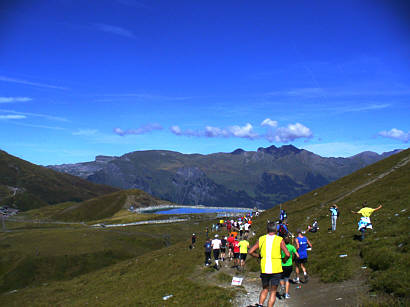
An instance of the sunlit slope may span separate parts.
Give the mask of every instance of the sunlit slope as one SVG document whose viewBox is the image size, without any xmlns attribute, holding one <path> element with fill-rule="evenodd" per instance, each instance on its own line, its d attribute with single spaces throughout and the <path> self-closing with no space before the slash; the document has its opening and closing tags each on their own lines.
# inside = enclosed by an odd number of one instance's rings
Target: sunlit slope
<svg viewBox="0 0 410 307">
<path fill-rule="evenodd" d="M 305 229 L 315 219 L 319 220 L 320 232 L 315 234 L 307 234 L 313 245 L 313 249 L 310 254 L 309 271 L 319 275 L 323 281 L 330 282 L 349 279 L 359 274 L 365 277 L 372 290 L 376 290 L 381 294 L 392 294 L 396 300 L 404 300 L 408 302 L 410 282 L 408 265 L 410 261 L 408 242 L 410 207 L 410 149 L 400 153 L 362 169 L 333 183 L 297 198 L 282 205 L 287 211 L 291 231 L 296 232 L 297 228 Z M 379 202 L 383 205 L 382 209 L 373 214 L 371 218 L 375 231 L 369 231 L 363 243 L 358 239 L 357 223 L 360 217 L 350 212 L 351 210 L 358 211 L 364 201 L 368 201 L 368 206 L 375 208 Z M 328 229 L 331 225 L 329 213 L 329 208 L 335 201 L 339 207 L 340 215 L 335 233 L 329 233 Z M 267 219 L 274 220 L 279 216 L 279 207 L 267 211 L 262 215 L 263 219 L 258 220 L 256 225 L 262 233 Z M 347 257 L 341 258 L 341 254 L 347 254 Z"/>
<path fill-rule="evenodd" d="M 18 209 L 27 210 L 37 208 L 66 201 L 81 201 L 102 195 L 118 191 L 118 189 L 107 186 L 92 183 L 74 176 L 60 173 L 44 167 L 33 164 L 8 154 L 0 150 L 0 205 L 16 206 Z"/>
<path fill-rule="evenodd" d="M 133 189 L 131 190 L 124 190 L 101 196 L 77 203 L 65 203 L 54 206 L 51 208 L 47 207 L 34 210 L 27 212 L 28 216 L 35 218 L 54 220 L 78 222 L 94 221 L 104 219 L 116 217 L 120 218 L 125 215 L 120 213 L 120 211 L 129 209 L 132 205 L 135 208 L 139 208 L 171 203 L 157 199 L 146 193 L 140 190 Z"/>
</svg>

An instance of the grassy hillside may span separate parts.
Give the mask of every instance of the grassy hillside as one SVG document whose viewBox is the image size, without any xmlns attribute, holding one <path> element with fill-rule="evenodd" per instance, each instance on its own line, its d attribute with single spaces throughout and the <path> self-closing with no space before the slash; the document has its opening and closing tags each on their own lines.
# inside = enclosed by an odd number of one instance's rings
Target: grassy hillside
<svg viewBox="0 0 410 307">
<path fill-rule="evenodd" d="M 313 245 L 307 270 L 319 276 L 323 282 L 335 282 L 350 279 L 358 274 L 366 277 L 372 291 L 377 291 L 378 295 L 385 297 L 387 303 L 393 299 L 395 304 L 403 303 L 409 303 L 409 296 L 410 280 L 408 267 L 410 260 L 408 241 L 409 228 L 410 178 L 410 149 L 400 153 L 360 170 L 333 183 L 288 202 L 284 203 L 282 207 L 287 210 L 290 229 L 295 232 L 297 228 L 306 229 L 307 225 L 312 223 L 315 218 L 319 221 L 320 232 L 307 234 Z M 369 206 L 375 208 L 379 202 L 384 206 L 370 217 L 375 231 L 368 231 L 363 242 L 357 240 L 360 233 L 356 230 L 360 215 L 352 214 L 351 210 L 358 211 L 365 200 Z M 341 213 L 337 223 L 337 231 L 331 234 L 328 230 L 331 226 L 329 208 L 336 201 Z M 265 212 L 256 224 L 262 234 L 265 227 L 266 219 L 275 220 L 279 215 L 279 206 Z M 339 258 L 343 254 L 347 254 L 347 257 Z"/>
<path fill-rule="evenodd" d="M 166 306 L 171 305 L 194 306 L 230 306 L 234 294 L 233 290 L 209 285 L 206 280 L 197 278 L 201 271 L 199 267 L 203 260 L 203 230 L 210 222 L 194 220 L 186 223 L 159 225 L 135 226 L 112 230 L 106 229 L 95 229 L 83 226 L 18 224 L 7 223 L 13 231 L 8 233 L 0 233 L 1 284 L 0 305 L 8 306 L 35 305 L 68 305 L 73 306 L 96 305 L 131 305 Z M 317 218 L 321 229 L 318 233 L 307 235 L 314 246 L 309 256 L 308 272 L 326 282 L 336 282 L 356 278 L 364 279 L 369 286 L 372 296 L 361 298 L 364 305 L 379 306 L 409 305 L 408 248 L 408 204 L 410 200 L 410 149 L 282 205 L 288 212 L 291 231 L 305 227 Z M 359 205 L 365 200 L 374 208 L 380 200 L 384 207 L 372 216 L 374 231 L 368 232 L 364 242 L 357 241 L 357 222 L 360 216 L 354 215 L 349 211 L 359 209 Z M 275 220 L 279 213 L 279 207 L 267 211 L 255 221 L 253 228 L 259 235 L 264 233 L 267 219 Z M 328 209 L 335 200 L 341 210 L 336 233 L 329 233 L 330 221 Z M 198 248 L 191 250 L 187 248 L 192 231 L 200 234 Z M 250 258 L 246 266 L 251 270 L 258 270 L 258 262 Z M 168 294 L 174 294 L 170 300 L 163 302 L 162 297 Z M 343 259 L 340 254 L 348 254 Z"/>
<path fill-rule="evenodd" d="M 45 218 L 67 221 L 88 221 L 99 220 L 113 217 L 123 209 L 128 209 L 131 205 L 135 208 L 145 207 L 170 203 L 168 202 L 159 200 L 140 190 L 134 189 L 132 190 L 120 191 L 94 198 L 81 202 L 58 205 L 55 210 L 49 211 L 49 215 L 45 214 L 45 210 L 40 210 L 37 212 L 30 212 L 29 215 L 34 215 L 41 212 Z"/>
<path fill-rule="evenodd" d="M 23 160 L 10 155 L 3 151 L 0 151 L 0 205 L 15 206 L 22 210 L 26 210 L 67 201 L 81 201 L 105 194 L 111 193 L 119 190 L 118 189 L 98 184 L 94 184 L 82 179 L 67 174 L 63 174 L 41 166 L 35 165 Z"/>
</svg>

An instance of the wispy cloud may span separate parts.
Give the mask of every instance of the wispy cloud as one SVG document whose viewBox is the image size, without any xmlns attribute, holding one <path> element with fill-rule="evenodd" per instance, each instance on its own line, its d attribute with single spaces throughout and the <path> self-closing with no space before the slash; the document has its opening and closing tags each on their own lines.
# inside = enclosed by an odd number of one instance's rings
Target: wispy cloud
<svg viewBox="0 0 410 307">
<path fill-rule="evenodd" d="M 19 115 L 0 115 L 0 119 L 25 119 L 26 117 L 27 116 Z"/>
<path fill-rule="evenodd" d="M 25 112 L 13 111 L 15 110 L 0 109 L 0 112 L 6 113 L 10 113 L 19 115 L 23 115 L 29 117 L 38 117 L 54 121 L 67 122 L 69 122 L 69 120 L 65 118 L 54 116 L 45 114 L 33 113 Z"/>
<path fill-rule="evenodd" d="M 12 78 L 0 75 L 0 81 L 14 83 L 32 86 L 37 87 L 55 89 L 64 90 L 68 90 L 68 88 L 66 87 L 59 86 L 42 83 L 34 82 L 22 79 Z"/>
<path fill-rule="evenodd" d="M 135 129 L 132 129 L 124 130 L 120 128 L 114 128 L 114 133 L 121 136 L 132 135 L 138 135 L 145 134 L 151 132 L 155 130 L 162 130 L 163 128 L 160 124 L 154 123 L 152 124 L 147 124 Z"/>
<path fill-rule="evenodd" d="M 101 23 L 95 23 L 91 26 L 93 26 L 93 28 L 99 31 L 100 31 L 124 37 L 134 39 L 136 38 L 133 32 L 127 29 L 117 26 Z"/>
<path fill-rule="evenodd" d="M 258 138 L 258 134 L 253 131 L 253 127 L 249 122 L 244 126 L 240 126 L 236 125 L 225 128 L 214 127 L 212 126 L 207 126 L 201 130 L 195 130 L 189 129 L 183 130 L 177 125 L 171 126 L 170 130 L 173 134 L 181 136 L 207 137 L 209 138 L 220 137 L 233 137 L 253 139 Z"/>
<path fill-rule="evenodd" d="M 9 122 L 19 126 L 29 127 L 33 128 L 37 128 L 53 130 L 65 130 L 65 128 L 57 126 L 53 126 L 43 125 L 34 124 L 17 121 L 13 121 Z"/>
<path fill-rule="evenodd" d="M 0 97 L 0 103 L 8 103 L 23 102 L 27 102 L 32 100 L 32 98 L 26 97 Z"/>
<path fill-rule="evenodd" d="M 98 130 L 96 129 L 79 129 L 71 134 L 74 134 L 72 135 L 83 136 L 93 136 L 97 134 L 98 132 Z"/>
<path fill-rule="evenodd" d="M 379 135 L 384 137 L 398 140 L 402 141 L 405 143 L 407 143 L 410 139 L 410 131 L 408 132 L 407 133 L 401 130 L 395 128 L 391 128 L 393 129 L 387 131 L 383 131 L 379 132 Z"/>
<path fill-rule="evenodd" d="M 123 94 L 107 94 L 102 96 L 105 98 L 100 98 L 95 100 L 98 101 L 114 101 L 119 99 L 117 98 L 134 98 L 140 100 L 152 100 L 173 101 L 180 101 L 189 100 L 193 98 L 194 97 L 188 96 L 181 96 L 159 95 L 155 94 L 139 93 L 125 93 Z"/>
<path fill-rule="evenodd" d="M 387 90 L 383 90 L 377 89 L 378 90 L 346 89 L 342 89 L 314 87 L 308 88 L 297 88 L 285 90 L 275 91 L 265 93 L 265 96 L 301 97 L 302 98 L 314 98 L 326 96 L 327 97 L 359 97 L 366 96 L 364 97 L 385 96 L 404 96 L 410 94 L 410 89 Z"/>
</svg>

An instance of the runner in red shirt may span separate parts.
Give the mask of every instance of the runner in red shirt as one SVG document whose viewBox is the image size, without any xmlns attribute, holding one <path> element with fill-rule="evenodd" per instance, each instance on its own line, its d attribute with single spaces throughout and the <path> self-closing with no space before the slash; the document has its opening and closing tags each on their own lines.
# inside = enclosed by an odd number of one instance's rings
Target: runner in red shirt
<svg viewBox="0 0 410 307">
<path fill-rule="evenodd" d="M 233 244 L 235 240 L 236 239 L 232 236 L 230 236 L 227 238 L 228 246 L 228 258 L 229 258 L 231 262 L 233 258 Z"/>
<path fill-rule="evenodd" d="M 239 242 L 235 237 L 235 241 L 233 243 L 234 261 L 234 267 L 239 268 L 240 264 L 240 249 Z"/>
</svg>

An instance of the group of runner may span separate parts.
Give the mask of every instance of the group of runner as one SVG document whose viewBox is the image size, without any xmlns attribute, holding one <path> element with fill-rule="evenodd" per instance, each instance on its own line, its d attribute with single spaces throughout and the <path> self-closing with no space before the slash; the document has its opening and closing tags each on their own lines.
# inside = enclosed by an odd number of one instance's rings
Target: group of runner
<svg viewBox="0 0 410 307">
<path fill-rule="evenodd" d="M 224 261 L 228 259 L 233 262 L 233 268 L 244 268 L 247 255 L 248 254 L 259 259 L 261 268 L 262 290 L 259 296 L 259 302 L 253 306 L 258 307 L 262 306 L 269 293 L 268 307 L 273 306 L 276 300 L 276 297 L 288 299 L 290 298 L 289 290 L 291 281 L 295 283 L 308 282 L 309 279 L 305 265 L 307 262 L 308 256 L 307 251 L 312 248 L 312 244 L 304 234 L 307 232 L 298 229 L 296 236 L 290 233 L 287 222 L 287 215 L 285 211 L 281 209 L 279 219 L 276 223 L 267 221 L 267 234 L 260 237 L 257 241 L 248 251 L 249 245 L 248 236 L 252 221 L 251 217 L 244 216 L 237 219 L 227 220 L 220 220 L 217 229 L 226 227 L 228 235 L 219 240 L 219 234 L 215 234 L 212 240 L 209 237 L 209 232 L 207 228 L 207 240 L 205 244 L 205 265 L 208 266 L 212 264 L 211 259 L 212 251 L 215 262 L 214 266 L 218 271 L 220 268 L 220 260 Z M 370 221 L 370 217 L 373 212 L 383 208 L 381 204 L 376 208 L 367 207 L 366 201 L 360 210 L 351 212 L 362 216 L 358 224 L 363 240 L 366 229 L 372 229 L 372 225 Z M 336 231 L 336 222 L 339 215 L 339 209 L 335 203 L 330 208 L 331 215 L 332 231 Z M 319 228 L 316 219 L 312 225 L 308 227 L 307 231 L 312 232 L 317 232 Z M 293 280 L 289 280 L 295 263 L 296 278 Z M 300 279 L 302 271 L 304 276 L 303 281 Z M 280 284 L 281 288 L 277 294 L 277 289 Z"/>
<path fill-rule="evenodd" d="M 220 261 L 224 261 L 226 260 L 233 261 L 233 268 L 244 269 L 246 257 L 247 257 L 249 245 L 248 237 L 252 223 L 252 214 L 248 214 L 231 220 L 220 220 L 217 227 L 211 227 L 217 231 L 225 227 L 227 232 L 227 236 L 225 236 L 220 239 L 219 234 L 215 234 L 212 240 L 209 237 L 209 232 L 206 232 L 207 238 L 204 245 L 205 251 L 205 266 L 208 266 L 212 264 L 211 256 L 213 256 L 215 263 L 214 268 L 218 270 L 221 268 Z"/>
</svg>

